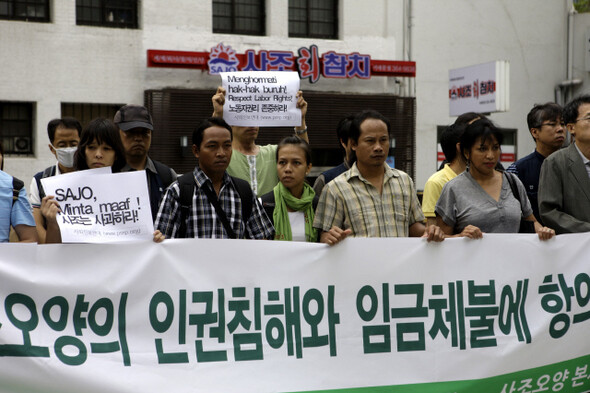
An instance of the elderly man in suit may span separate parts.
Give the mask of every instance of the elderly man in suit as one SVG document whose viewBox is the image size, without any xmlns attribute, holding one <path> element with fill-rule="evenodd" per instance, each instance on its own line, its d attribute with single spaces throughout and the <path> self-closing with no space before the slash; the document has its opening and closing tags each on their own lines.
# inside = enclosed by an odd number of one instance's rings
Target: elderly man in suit
<svg viewBox="0 0 590 393">
<path fill-rule="evenodd" d="M 553 228 L 558 234 L 590 231 L 590 95 L 583 95 L 573 100 L 565 106 L 563 113 L 563 120 L 575 140 L 569 147 L 556 152 L 549 156 L 544 162 L 541 170 L 538 195 L 539 201 L 539 210 L 544 223 Z"/>
</svg>

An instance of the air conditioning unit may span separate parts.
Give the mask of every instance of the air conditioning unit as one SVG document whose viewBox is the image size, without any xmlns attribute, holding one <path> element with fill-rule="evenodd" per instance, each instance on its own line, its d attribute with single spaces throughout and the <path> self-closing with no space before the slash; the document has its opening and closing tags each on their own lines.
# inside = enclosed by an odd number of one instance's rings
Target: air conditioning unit
<svg viewBox="0 0 590 393">
<path fill-rule="evenodd" d="M 13 137 L 13 151 L 16 153 L 30 153 L 32 149 L 31 148 L 31 138 L 29 137 L 24 137 L 18 136 L 20 137 Z"/>
</svg>

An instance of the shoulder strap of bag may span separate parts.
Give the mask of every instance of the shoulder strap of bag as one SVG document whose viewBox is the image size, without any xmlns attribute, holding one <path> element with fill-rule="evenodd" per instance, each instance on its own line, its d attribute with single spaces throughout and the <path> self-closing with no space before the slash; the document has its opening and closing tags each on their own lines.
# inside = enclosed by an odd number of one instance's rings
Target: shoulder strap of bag
<svg viewBox="0 0 590 393">
<path fill-rule="evenodd" d="M 177 237 L 182 238 L 186 238 L 187 220 L 189 216 L 192 203 L 192 198 L 194 193 L 195 185 L 194 178 L 192 172 L 189 172 L 178 177 L 179 189 L 180 193 L 179 197 L 180 205 L 180 226 L 178 230 Z"/>
<path fill-rule="evenodd" d="M 17 200 L 18 200 L 20 191 L 24 186 L 24 182 L 21 180 L 15 177 L 12 178 L 13 190 L 13 196 L 12 205 L 14 205 Z"/>
<path fill-rule="evenodd" d="M 514 179 L 513 174 L 508 172 L 504 172 L 510 186 L 512 192 L 514 196 L 518 201 L 521 206 L 521 216 L 522 214 L 522 205 L 520 193 Z"/>
<path fill-rule="evenodd" d="M 235 186 L 237 191 L 240 196 L 242 204 L 242 219 L 244 223 L 247 223 L 252 213 L 253 205 L 252 201 L 253 199 L 253 192 L 249 183 L 242 179 L 230 176 Z"/>
<path fill-rule="evenodd" d="M 206 184 L 201 188 L 206 195 L 210 203 L 214 206 L 217 216 L 222 223 L 228 235 L 232 239 L 236 239 L 237 237 L 236 233 L 232 229 L 225 212 L 221 207 L 220 203 L 214 191 Z"/>
</svg>

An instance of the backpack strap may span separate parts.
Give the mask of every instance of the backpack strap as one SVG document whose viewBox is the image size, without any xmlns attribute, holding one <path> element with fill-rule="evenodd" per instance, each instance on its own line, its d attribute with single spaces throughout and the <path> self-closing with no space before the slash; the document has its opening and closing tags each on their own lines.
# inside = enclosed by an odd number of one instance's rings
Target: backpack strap
<svg viewBox="0 0 590 393">
<path fill-rule="evenodd" d="M 34 175 L 37 184 L 39 195 L 39 200 L 42 200 L 46 195 L 44 189 L 42 185 L 41 180 L 43 178 L 51 177 L 56 175 L 56 166 L 54 165 L 49 167 L 45 168 L 43 172 L 40 172 Z"/>
<path fill-rule="evenodd" d="M 253 205 L 253 192 L 251 187 L 249 183 L 242 179 L 230 176 L 235 186 L 237 191 L 240 196 L 242 204 L 242 219 L 245 225 L 250 217 L 252 213 Z"/>
<path fill-rule="evenodd" d="M 14 205 L 19 198 L 19 195 L 20 191 L 24 186 L 24 182 L 21 180 L 15 177 L 12 178 L 13 190 L 13 196 L 12 205 Z"/>
<path fill-rule="evenodd" d="M 264 209 L 266 214 L 273 224 L 274 225 L 273 215 L 276 204 L 275 201 L 274 190 L 271 190 L 271 191 L 261 196 L 260 198 L 262 205 L 263 209 Z"/>
<path fill-rule="evenodd" d="M 186 238 L 187 221 L 190 213 L 192 202 L 192 197 L 194 193 L 195 185 L 194 177 L 192 172 L 181 175 L 177 179 L 179 186 L 180 193 L 179 197 L 180 207 L 180 226 L 177 233 L 177 238 Z"/>
</svg>

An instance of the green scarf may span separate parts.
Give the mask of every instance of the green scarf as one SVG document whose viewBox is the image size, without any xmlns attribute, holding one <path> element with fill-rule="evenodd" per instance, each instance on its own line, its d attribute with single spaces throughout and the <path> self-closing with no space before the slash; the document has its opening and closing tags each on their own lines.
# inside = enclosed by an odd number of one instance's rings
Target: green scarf
<svg viewBox="0 0 590 393">
<path fill-rule="evenodd" d="M 300 199 L 294 197 L 291 193 L 280 181 L 274 188 L 275 206 L 273 216 L 275 231 L 275 240 L 279 240 L 292 241 L 292 235 L 287 206 L 296 211 L 303 211 L 305 216 L 305 233 L 307 242 L 317 242 L 317 230 L 313 228 L 314 212 L 312 203 L 315 196 L 315 192 L 309 184 L 305 183 L 302 195 Z"/>
</svg>

